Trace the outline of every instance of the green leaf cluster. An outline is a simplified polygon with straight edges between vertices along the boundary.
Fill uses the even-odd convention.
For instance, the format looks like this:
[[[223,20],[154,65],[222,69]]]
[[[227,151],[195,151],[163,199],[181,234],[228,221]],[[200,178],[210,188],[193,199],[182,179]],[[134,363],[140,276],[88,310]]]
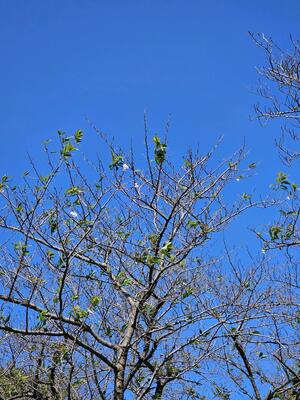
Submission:
[[[81,142],[83,137],[83,133],[82,130],[78,129],[80,130],[76,130],[74,134],[74,138],[76,143],[80,143]]]
[[[65,195],[68,196],[74,196],[78,195],[84,191],[82,190],[77,186],[73,186],[69,188],[65,191]]]
[[[112,161],[110,165],[109,166],[110,169],[114,169],[118,170],[118,168],[123,166],[124,163],[123,158],[122,156],[117,154],[113,151],[111,153]]]
[[[278,172],[276,179],[276,183],[275,185],[271,185],[277,190],[279,189],[283,190],[288,191],[292,194],[294,194],[298,187],[297,184],[293,183],[292,182],[288,180],[288,178],[287,174],[282,172]]]
[[[9,177],[7,175],[3,175],[5,176],[2,176],[0,183],[0,190],[1,190],[8,187],[7,184]]]
[[[90,300],[90,303],[92,307],[96,307],[100,302],[100,300],[101,300],[99,296],[92,296]]]
[[[89,314],[89,310],[86,310],[82,309],[79,305],[75,305],[72,310],[72,314],[76,320],[80,320],[88,316]]]
[[[160,251],[160,253],[168,257],[170,257],[171,253],[171,252],[173,248],[172,242],[168,241],[169,242],[166,242],[163,246]]]
[[[67,142],[64,147],[63,147],[61,151],[61,155],[65,158],[70,158],[72,154],[70,153],[73,151],[78,150],[71,142]]]
[[[161,142],[160,138],[158,136],[154,136],[153,140],[155,144],[155,151],[154,149],[155,155],[155,159],[156,163],[161,165],[165,160],[167,146],[166,144]]]

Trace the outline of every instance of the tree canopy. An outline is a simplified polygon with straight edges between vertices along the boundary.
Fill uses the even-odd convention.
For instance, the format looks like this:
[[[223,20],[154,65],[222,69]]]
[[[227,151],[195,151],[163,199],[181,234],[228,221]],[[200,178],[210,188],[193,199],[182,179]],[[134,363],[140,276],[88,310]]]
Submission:
[[[40,166],[30,160],[30,169],[24,172],[21,182],[4,175],[0,183],[1,208],[0,215],[1,242],[0,283],[0,346],[2,355],[0,374],[0,399],[38,399],[42,400],[109,399],[216,399],[295,400],[300,398],[299,331],[300,322],[298,260],[290,251],[299,245],[299,211],[298,186],[287,173],[279,172],[272,188],[274,199],[255,199],[252,193],[234,193],[234,182],[253,173],[257,165],[246,158],[245,148],[240,148],[229,158],[218,161],[218,145],[206,152],[188,150],[181,162],[172,163],[168,153],[167,137],[156,135],[150,136],[145,123],[144,162],[137,161],[134,150],[127,154],[102,136],[102,142],[111,159],[109,164],[100,159],[94,162],[81,157],[78,150],[85,138],[82,129],[70,134],[59,130],[55,139],[44,142],[45,163]],[[264,77],[276,84],[280,92],[279,101],[260,89],[260,93],[271,100],[271,108],[256,107],[259,118],[285,117],[297,121],[291,138],[296,141],[299,118],[299,43],[294,41],[294,52],[277,58],[272,54],[273,44],[262,36],[255,40],[266,51],[268,65],[260,71]],[[220,234],[236,219],[251,208],[274,206],[281,218],[263,232],[256,232],[262,242],[263,253],[249,254],[247,262],[224,244],[222,248],[215,246],[215,238],[222,242]],[[287,150],[280,141],[280,150],[285,152],[285,160],[296,159],[299,152]],[[272,253],[281,250],[280,256],[274,260]],[[277,198],[277,193],[283,193],[286,201]]]

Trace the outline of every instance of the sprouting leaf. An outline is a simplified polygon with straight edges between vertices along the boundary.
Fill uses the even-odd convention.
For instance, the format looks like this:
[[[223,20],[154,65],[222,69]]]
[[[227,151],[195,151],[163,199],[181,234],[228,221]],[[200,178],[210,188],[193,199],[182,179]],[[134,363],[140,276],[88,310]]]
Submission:
[[[271,226],[269,229],[269,234],[271,238],[271,240],[275,240],[279,238],[279,234],[282,232],[282,228],[279,226]]]
[[[83,135],[83,131],[79,129],[80,130],[76,130],[75,135],[74,133],[75,142],[78,143],[82,141]]]
[[[78,150],[72,143],[68,141],[61,151],[61,155],[66,158],[72,157],[71,156],[71,152],[77,150]]]
[[[30,253],[29,252],[26,244],[20,241],[14,243],[14,249],[17,251],[21,251],[21,253],[26,254]]]
[[[130,278],[126,278],[122,281],[121,285],[123,286],[127,286],[132,284],[132,280]]]
[[[96,307],[100,302],[100,297],[96,296],[93,296],[90,301],[91,305],[94,307]]]
[[[189,288],[182,294],[182,299],[184,299],[192,295],[193,293],[193,289]]]
[[[166,144],[161,142],[160,138],[158,136],[155,136],[154,135],[153,140],[155,144],[155,160],[157,164],[162,164],[165,160],[167,146]]]
[[[231,170],[235,170],[238,164],[237,162],[228,162],[228,165]]]
[[[194,220],[189,220],[187,224],[188,227],[195,227],[199,225],[200,223],[200,221]]]
[[[52,235],[57,229],[58,227],[58,224],[56,216],[53,214],[51,214],[49,220],[50,231]]]
[[[89,310],[84,310],[79,306],[77,305],[73,307],[72,311],[72,315],[73,315],[75,319],[79,320],[84,318],[88,316],[89,314]]]
[[[240,196],[244,199],[250,199],[251,197],[252,196],[246,193],[244,193]]]
[[[47,183],[49,181],[50,177],[49,175],[47,176],[42,176],[41,174],[40,178],[42,182]]]
[[[132,284],[132,280],[126,276],[125,272],[123,271],[122,271],[116,275],[116,278],[121,285],[122,286],[126,286]]]
[[[291,188],[294,193],[298,188],[297,184],[293,183],[291,183]]]
[[[166,242],[162,248],[161,248],[160,252],[164,255],[165,255],[169,256],[171,251],[172,251],[173,245],[172,247],[172,242]]]
[[[2,183],[3,183],[8,181],[9,179],[10,178],[6,175],[4,175],[4,177],[3,175],[1,179]]]
[[[73,186],[71,187],[65,191],[65,195],[69,196],[73,196],[78,195],[84,191],[82,190],[77,186]]]
[[[16,210],[19,214],[23,209],[23,207],[22,203],[19,203],[17,207],[16,206]]]
[[[55,256],[54,252],[48,249],[46,251],[46,255],[49,261],[51,261],[54,257]]]
[[[126,328],[127,330],[128,324],[129,323],[126,323],[121,326],[120,331],[121,333],[125,332]]]
[[[286,240],[291,238],[294,234],[295,232],[295,228],[294,224],[288,224],[286,228],[285,232],[283,236]]]
[[[114,167],[117,171],[118,169],[118,168],[123,166],[123,157],[121,155],[117,155],[113,150],[111,154],[112,158],[112,161],[108,168],[113,169]]]
[[[104,332],[106,336],[107,335],[109,337],[113,336],[112,335],[112,331],[110,327],[106,327]]]
[[[248,164],[248,168],[251,169],[255,169],[256,167],[256,163],[253,162],[253,163]]]
[[[5,315],[0,315],[0,321],[2,321],[5,325],[8,321],[9,322],[11,316],[10,315],[4,316]]]
[[[186,169],[190,169],[193,165],[193,164],[190,160],[186,159],[185,158],[184,162]]]
[[[5,176],[2,176],[0,184],[0,190],[1,190],[8,187],[6,184],[8,182],[9,178],[7,175],[3,175]]]
[[[256,353],[260,359],[268,358],[267,357],[267,355],[266,355],[261,351],[257,352]]]
[[[161,261],[160,257],[155,256],[151,255],[148,255],[146,259],[146,263],[151,266],[152,266],[159,263]]]
[[[45,322],[47,320],[48,314],[49,314],[47,310],[41,310],[38,316],[38,319],[43,322]]]
[[[150,303],[146,303],[142,308],[142,310],[146,315],[151,316],[152,312],[153,314],[154,309],[153,305],[149,304]]]
[[[153,247],[154,246],[156,245],[158,240],[159,240],[159,235],[157,234],[150,234],[148,238],[149,238],[149,240]]]
[[[287,174],[282,172],[278,172],[276,179],[276,184],[274,185],[270,185],[272,186],[277,190],[279,189],[284,190],[288,190],[290,187],[291,191],[291,194],[293,194],[297,188],[297,186],[296,184],[289,181],[288,178]]]
[[[201,344],[201,341],[199,339],[195,338],[193,339],[190,340],[192,341],[188,342],[193,345],[197,345]]]

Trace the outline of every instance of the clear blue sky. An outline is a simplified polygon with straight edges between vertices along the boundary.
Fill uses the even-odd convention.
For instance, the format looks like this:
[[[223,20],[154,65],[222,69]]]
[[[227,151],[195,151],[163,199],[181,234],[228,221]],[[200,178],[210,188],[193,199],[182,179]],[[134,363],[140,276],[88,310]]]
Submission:
[[[265,189],[280,166],[274,146],[274,138],[279,135],[278,126],[271,124],[264,128],[249,120],[256,97],[251,92],[257,82],[255,67],[263,61],[262,53],[252,44],[247,31],[262,32],[270,35],[285,47],[289,34],[299,38],[300,0],[291,0],[283,3],[279,0],[253,1],[230,0],[188,1],[72,0],[27,1],[0,0],[0,55],[1,93],[0,102],[1,126],[0,171],[10,175],[19,174],[27,167],[26,152],[37,154],[42,140],[52,136],[58,128],[70,132],[81,127],[89,135],[93,135],[84,118],[89,118],[101,129],[114,136],[122,144],[128,144],[132,138],[139,148],[142,141],[143,111],[147,109],[151,130],[159,134],[167,120],[171,118],[170,141],[175,154],[180,154],[182,149],[199,143],[205,151],[221,133],[225,135],[221,157],[231,152],[245,140],[250,150],[250,161],[258,161],[260,178],[253,184]]]

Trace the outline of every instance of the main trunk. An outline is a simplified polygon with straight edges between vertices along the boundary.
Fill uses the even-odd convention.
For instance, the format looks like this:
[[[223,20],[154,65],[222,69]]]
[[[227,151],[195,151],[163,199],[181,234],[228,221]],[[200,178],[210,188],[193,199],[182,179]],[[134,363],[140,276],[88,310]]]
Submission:
[[[125,365],[125,358],[126,357],[122,356],[117,365],[117,371],[115,374],[115,381],[114,396],[114,400],[124,400],[124,385]]]

